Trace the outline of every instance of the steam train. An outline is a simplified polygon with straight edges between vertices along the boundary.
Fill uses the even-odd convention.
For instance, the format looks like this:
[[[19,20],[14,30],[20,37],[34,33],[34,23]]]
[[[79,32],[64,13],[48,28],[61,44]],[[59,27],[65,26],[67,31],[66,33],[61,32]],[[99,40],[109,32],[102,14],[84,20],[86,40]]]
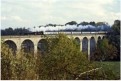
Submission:
[[[24,33],[24,35],[51,35],[52,33],[52,35],[60,33],[69,34],[103,34],[108,32],[106,31],[95,31],[97,32],[89,31],[48,31],[46,32],[40,31],[38,32],[34,32]]]

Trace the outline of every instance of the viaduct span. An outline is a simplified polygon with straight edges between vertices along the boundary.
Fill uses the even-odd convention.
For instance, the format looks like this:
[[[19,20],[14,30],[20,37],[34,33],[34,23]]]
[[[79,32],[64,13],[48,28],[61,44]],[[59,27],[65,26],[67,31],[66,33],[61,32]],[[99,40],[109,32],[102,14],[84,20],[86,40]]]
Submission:
[[[44,32],[44,35],[30,35],[14,36],[3,36],[1,37],[4,43],[8,44],[10,48],[11,48],[15,51],[14,52],[18,51],[17,52],[21,50],[23,48],[29,50],[29,51],[32,50],[35,52],[33,53],[37,53],[38,50],[41,50],[42,52],[42,47],[43,43],[42,45],[42,40],[46,39],[45,38],[45,35],[52,36],[52,37],[58,34],[59,33],[63,33],[67,35],[69,39],[70,38],[73,37],[78,43],[80,47],[80,51],[87,52],[88,56],[89,61],[90,60],[91,54],[94,50],[96,46],[96,45],[98,42],[99,41],[105,37],[106,33],[107,32]]]

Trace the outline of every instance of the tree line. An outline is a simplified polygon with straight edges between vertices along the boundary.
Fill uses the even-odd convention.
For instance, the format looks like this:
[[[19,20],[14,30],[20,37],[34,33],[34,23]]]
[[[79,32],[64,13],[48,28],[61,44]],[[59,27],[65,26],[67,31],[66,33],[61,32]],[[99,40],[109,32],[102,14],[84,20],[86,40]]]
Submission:
[[[45,27],[49,27],[50,26],[54,27],[59,26],[74,25],[77,25],[77,27],[80,25],[84,26],[89,25],[95,26],[96,27],[101,26],[106,26],[109,24],[105,22],[97,22],[97,23],[93,21],[91,22],[86,22],[84,21],[78,24],[76,21],[70,21],[72,22],[67,22],[67,23],[63,25],[59,24],[51,24],[43,25],[39,25],[38,28]],[[28,33],[33,32],[28,29],[30,28],[24,28],[26,27],[20,28],[16,28],[14,29],[11,27],[4,29],[1,30],[1,34],[2,36],[7,35],[25,35],[23,34]],[[88,29],[84,29],[81,31],[93,31],[93,30],[89,28]],[[37,27],[34,26],[33,28],[35,29]],[[71,31],[69,30],[64,30],[67,31]],[[75,30],[73,31],[77,31],[79,30]],[[107,30],[109,29],[104,29]],[[100,30],[99,28],[98,30]],[[105,27],[105,28],[106,28],[107,27]]]
[[[28,29],[24,28],[18,28],[12,29],[14,28],[11,27],[7,28],[3,30],[2,28],[1,33],[2,36],[9,35],[25,35],[23,34],[28,33],[32,32]]]

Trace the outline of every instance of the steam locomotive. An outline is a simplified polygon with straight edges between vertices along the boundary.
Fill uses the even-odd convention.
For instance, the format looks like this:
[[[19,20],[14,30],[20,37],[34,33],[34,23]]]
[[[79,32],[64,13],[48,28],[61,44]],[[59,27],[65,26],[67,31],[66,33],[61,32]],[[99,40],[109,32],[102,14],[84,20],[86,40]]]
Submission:
[[[44,35],[44,32],[42,31],[38,32],[32,32],[24,33],[24,35]]]

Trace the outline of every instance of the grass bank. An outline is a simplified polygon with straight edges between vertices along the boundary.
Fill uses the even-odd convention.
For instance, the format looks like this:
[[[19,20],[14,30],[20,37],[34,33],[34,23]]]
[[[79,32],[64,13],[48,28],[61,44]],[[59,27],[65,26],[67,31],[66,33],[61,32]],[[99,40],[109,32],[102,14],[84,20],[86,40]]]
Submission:
[[[108,75],[107,77],[110,79],[120,79],[120,62],[95,62],[97,66],[98,67],[102,67],[102,70],[106,72]]]

